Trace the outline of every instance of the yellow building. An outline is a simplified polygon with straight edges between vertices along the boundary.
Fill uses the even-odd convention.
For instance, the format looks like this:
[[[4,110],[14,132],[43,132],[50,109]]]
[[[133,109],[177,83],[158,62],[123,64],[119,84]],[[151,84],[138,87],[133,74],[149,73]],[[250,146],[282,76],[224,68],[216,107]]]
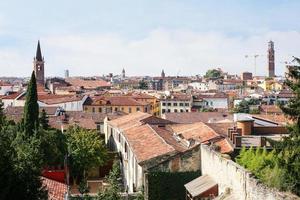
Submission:
[[[276,81],[272,79],[270,80],[266,80],[259,84],[258,86],[262,88],[265,91],[279,91],[283,89],[283,84]]]
[[[156,97],[143,93],[131,93],[126,95],[129,96],[135,99],[136,101],[145,103],[149,103],[150,105],[150,114],[154,115],[155,116],[160,116],[160,104],[159,99],[156,98]]]
[[[120,111],[127,113],[134,113],[139,111],[141,112],[150,113],[151,115],[151,104],[147,102],[138,101],[133,98],[129,96],[114,96],[110,97],[98,96],[99,97],[88,98],[83,105],[83,108],[85,112],[90,112],[109,113],[113,112]]]

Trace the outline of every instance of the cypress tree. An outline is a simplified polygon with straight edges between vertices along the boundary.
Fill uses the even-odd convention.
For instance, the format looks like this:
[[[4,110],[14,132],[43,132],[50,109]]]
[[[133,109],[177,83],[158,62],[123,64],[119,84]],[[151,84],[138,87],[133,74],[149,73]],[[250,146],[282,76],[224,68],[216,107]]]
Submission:
[[[39,107],[37,101],[38,100],[37,93],[37,87],[36,80],[34,72],[32,72],[31,78],[27,88],[26,99],[23,118],[24,119],[23,126],[26,135],[32,135],[34,131],[38,129],[39,121]]]
[[[287,78],[285,82],[289,89],[291,89],[294,94],[294,98],[293,98],[289,101],[287,105],[281,105],[281,108],[285,115],[286,115],[295,122],[289,128],[292,137],[300,137],[300,66],[290,66],[287,74]],[[295,57],[294,56],[295,61],[300,65],[300,59]]]
[[[293,121],[292,123],[287,126],[290,136],[286,137],[281,141],[271,141],[271,143],[278,154],[278,164],[282,173],[281,183],[279,185],[281,189],[291,191],[300,196],[300,132],[300,65],[300,59],[295,57],[294,56],[294,61],[298,63],[298,65],[289,67],[286,79],[285,84],[293,93],[294,97],[290,99],[287,105],[282,105],[280,106],[284,114]]]
[[[4,112],[3,105],[2,101],[0,99],[0,131],[5,122],[5,116]]]
[[[42,110],[39,121],[40,122],[40,126],[45,130],[49,129],[49,122],[47,114],[43,108]]]

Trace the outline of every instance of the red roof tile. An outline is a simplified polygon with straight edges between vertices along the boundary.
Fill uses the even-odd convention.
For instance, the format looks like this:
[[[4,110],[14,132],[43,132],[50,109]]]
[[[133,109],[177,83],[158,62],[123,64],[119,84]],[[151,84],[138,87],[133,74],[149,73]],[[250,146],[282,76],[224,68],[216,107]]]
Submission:
[[[103,80],[86,80],[78,78],[67,78],[66,81],[67,82],[73,86],[82,87],[85,89],[95,89],[101,87],[110,87],[111,85],[110,83]]]
[[[51,200],[63,200],[65,199],[65,195],[67,192],[67,185],[44,177],[40,178],[42,179],[43,186],[45,186],[48,192],[48,199]]]
[[[229,153],[233,150],[230,144],[225,142],[221,142],[219,141],[225,140],[225,137],[219,134],[213,129],[205,124],[206,123],[198,122],[197,123],[189,124],[180,124],[172,125],[170,126],[173,131],[177,134],[183,135],[182,136],[186,139],[193,139],[201,143],[213,142],[214,143],[218,142],[221,149],[221,152],[225,153]],[[231,151],[226,151],[229,149]]]
[[[162,155],[171,153],[175,153],[176,151],[173,146],[172,146],[168,144],[160,137],[158,135],[151,127],[150,125],[146,124],[145,125],[137,126],[138,127],[133,127],[124,131],[124,135],[126,138],[139,163],[148,160]]]
[[[3,97],[2,99],[15,99],[24,92],[12,92],[14,93],[10,93],[9,95]],[[25,96],[24,94],[23,96]]]

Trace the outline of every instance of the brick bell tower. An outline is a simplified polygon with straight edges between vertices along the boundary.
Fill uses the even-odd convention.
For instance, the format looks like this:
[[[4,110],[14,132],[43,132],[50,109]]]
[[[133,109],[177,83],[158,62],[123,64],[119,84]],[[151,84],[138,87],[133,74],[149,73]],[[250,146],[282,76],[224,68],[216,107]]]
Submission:
[[[38,41],[36,53],[36,57],[35,55],[33,63],[34,67],[34,70],[36,78],[37,84],[43,85],[43,86],[45,85],[44,78],[44,58],[42,56],[40,45],[40,41]]]
[[[271,77],[275,77],[275,58],[274,43],[273,41],[269,41],[268,46],[268,76]]]

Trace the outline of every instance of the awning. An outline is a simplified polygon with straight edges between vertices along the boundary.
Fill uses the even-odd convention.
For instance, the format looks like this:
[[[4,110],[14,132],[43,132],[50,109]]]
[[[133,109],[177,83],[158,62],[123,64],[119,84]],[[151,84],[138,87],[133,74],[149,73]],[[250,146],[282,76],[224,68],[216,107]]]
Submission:
[[[204,175],[199,177],[184,185],[186,189],[192,196],[192,197],[196,197],[200,195],[210,189],[217,185],[217,184],[211,177],[207,175]]]

